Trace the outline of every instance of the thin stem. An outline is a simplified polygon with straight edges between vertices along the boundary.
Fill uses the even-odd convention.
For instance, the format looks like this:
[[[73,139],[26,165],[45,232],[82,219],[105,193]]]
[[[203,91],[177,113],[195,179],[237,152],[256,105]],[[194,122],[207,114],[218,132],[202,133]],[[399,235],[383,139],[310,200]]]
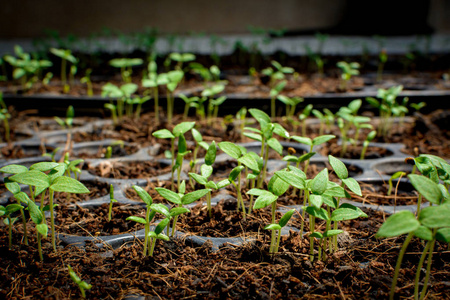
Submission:
[[[10,215],[9,214],[7,218],[8,220],[8,232],[9,248],[11,251],[12,247],[12,219]]]
[[[433,239],[432,242],[429,252],[429,256],[428,257],[426,274],[423,285],[423,288],[420,296],[420,300],[424,299],[428,285],[428,283],[430,276],[432,259],[435,242],[437,240]],[[436,229],[435,229],[433,234],[437,233],[436,232]]]
[[[253,196],[255,195],[251,195],[250,198],[249,210],[249,214],[253,213],[252,212],[253,202]],[[251,188],[253,189],[255,186],[255,179],[252,179],[251,182]]]
[[[154,250],[157,239],[155,238],[153,238],[152,241],[149,255],[151,258],[153,255]]]
[[[417,300],[419,299],[419,285],[420,275],[423,264],[423,263],[431,245],[431,241],[428,241],[423,251],[421,256],[417,267],[415,279],[414,284],[414,299]]]
[[[174,146],[175,142],[175,138],[172,138],[171,141],[171,183],[172,183],[171,187],[172,191],[175,191],[174,182],[174,169],[175,155],[174,151],[175,152]]]
[[[417,212],[417,218],[419,218],[421,207],[422,198],[422,194],[419,194],[418,200],[416,214]]]
[[[54,193],[52,189],[49,189],[49,206],[50,212],[51,230],[51,239],[54,251],[56,252],[56,248],[55,233],[54,213],[53,203],[53,199]]]
[[[144,243],[143,256],[145,256],[147,252],[148,237],[150,224],[149,223],[150,209],[151,208],[147,207],[145,219],[146,221],[145,227],[144,225],[145,230]]]
[[[273,254],[274,253],[274,249],[276,240],[276,237],[275,230],[272,230],[271,237],[271,242],[270,246],[269,253]],[[276,223],[275,222],[276,205],[276,201],[275,201],[273,202],[272,203],[272,224]]]
[[[276,247],[275,245],[274,253],[277,253],[279,249],[279,247],[281,236],[281,230],[282,229],[278,230],[278,234],[276,242]]]
[[[211,192],[209,191],[207,195],[207,206],[209,218],[213,217],[212,216],[211,203]],[[238,202],[239,204],[239,201]]]
[[[37,234],[37,238],[38,250],[40,261],[43,261],[42,244],[41,246],[41,235],[38,231]]]
[[[24,245],[28,245],[27,228],[27,223],[25,215],[23,208],[21,208],[20,210],[23,226]],[[20,200],[17,200],[17,202],[20,206]]]
[[[314,237],[310,236],[310,261],[313,261],[314,259]],[[310,215],[310,232],[313,233],[315,228],[315,218],[314,216]]]
[[[410,232],[406,238],[400,251],[398,257],[394,273],[393,279],[389,296],[389,299],[392,300],[394,299],[395,289],[397,282],[401,264],[402,263],[403,257],[410,242],[413,236],[413,232]]]
[[[155,119],[155,123],[158,124],[159,124],[160,120],[159,119],[159,101],[158,90],[158,86],[155,86],[153,89],[154,99],[154,103]]]

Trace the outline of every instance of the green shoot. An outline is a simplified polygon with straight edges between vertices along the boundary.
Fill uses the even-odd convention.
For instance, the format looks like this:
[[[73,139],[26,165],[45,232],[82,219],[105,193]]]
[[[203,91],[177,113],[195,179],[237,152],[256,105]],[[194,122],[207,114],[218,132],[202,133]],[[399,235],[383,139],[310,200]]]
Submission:
[[[85,72],[85,76],[83,76],[80,80],[80,82],[86,84],[87,88],[87,95],[89,96],[93,96],[93,87],[92,83],[91,78],[92,69],[91,68],[87,68]]]
[[[75,284],[79,287],[81,295],[81,296],[84,300],[86,298],[86,294],[85,291],[91,289],[92,287],[92,285],[87,283],[87,282],[81,280],[81,279],[75,272],[71,267],[72,266],[68,265],[68,270],[70,277]]]
[[[360,158],[362,161],[365,157],[365,154],[370,143],[376,136],[377,132],[375,131],[371,131],[367,136],[363,143],[363,147]]]
[[[68,93],[70,91],[70,87],[67,83],[67,77],[66,72],[67,62],[69,62],[75,65],[79,62],[78,61],[72,54],[70,49],[64,49],[50,48],[50,52],[56,56],[60,57],[62,61],[61,64],[61,81],[64,87],[63,89],[64,93]]]
[[[23,210],[23,206],[19,204],[10,204],[5,207],[4,207],[0,205],[0,217],[4,217],[5,219],[3,220],[4,224],[8,226],[8,236],[9,238],[8,241],[9,248],[11,251],[12,247],[12,226],[17,219],[17,217],[12,217],[13,213],[19,210]]]
[[[268,230],[272,230],[273,232],[277,232],[277,236],[275,245],[271,243],[275,241],[273,239],[271,242],[270,248],[271,250],[270,254],[274,254],[278,252],[281,236],[281,229],[287,225],[288,221],[289,221],[296,210],[295,209],[291,209],[282,216],[278,223],[274,223],[267,225],[264,229]]]
[[[114,198],[114,187],[112,183],[110,186],[110,198],[108,214],[108,222],[110,222],[112,217],[112,213],[113,203],[119,202]]]
[[[120,68],[122,79],[124,83],[131,83],[132,67],[137,66],[139,66],[143,64],[143,60],[139,58],[118,58],[110,60],[109,64],[113,67],[118,68]]]
[[[337,65],[341,70],[342,73],[341,76],[340,90],[345,91],[348,89],[348,83],[350,80],[352,76],[360,75],[359,74],[359,70],[360,66],[359,63],[355,62],[348,63],[344,61],[341,61],[337,63]]]

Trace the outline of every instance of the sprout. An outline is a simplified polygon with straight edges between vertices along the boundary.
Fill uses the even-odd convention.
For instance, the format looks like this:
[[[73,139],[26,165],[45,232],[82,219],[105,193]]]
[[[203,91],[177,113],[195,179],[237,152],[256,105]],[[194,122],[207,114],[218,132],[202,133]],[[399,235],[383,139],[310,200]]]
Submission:
[[[64,49],[50,48],[50,52],[56,56],[60,57],[62,59],[61,68],[61,80],[64,87],[64,93],[68,93],[70,91],[70,87],[67,83],[66,74],[66,69],[67,61],[72,63],[74,65],[78,64],[78,60],[72,55],[71,50],[67,49]]]
[[[85,290],[88,290],[92,288],[92,285],[87,283],[86,282],[81,280],[81,279],[73,270],[69,264],[68,266],[68,270],[70,277],[75,284],[79,287],[81,295],[81,296],[84,300],[86,297]]]

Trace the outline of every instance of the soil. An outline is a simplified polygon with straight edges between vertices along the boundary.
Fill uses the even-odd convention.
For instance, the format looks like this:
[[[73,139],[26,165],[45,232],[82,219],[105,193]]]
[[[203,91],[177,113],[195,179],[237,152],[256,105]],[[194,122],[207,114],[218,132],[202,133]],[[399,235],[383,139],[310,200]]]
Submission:
[[[116,162],[104,161],[94,167],[88,167],[88,171],[92,174],[98,176],[106,178],[122,179],[151,178],[160,175],[165,174],[170,172],[170,165],[155,161],[120,161]]]

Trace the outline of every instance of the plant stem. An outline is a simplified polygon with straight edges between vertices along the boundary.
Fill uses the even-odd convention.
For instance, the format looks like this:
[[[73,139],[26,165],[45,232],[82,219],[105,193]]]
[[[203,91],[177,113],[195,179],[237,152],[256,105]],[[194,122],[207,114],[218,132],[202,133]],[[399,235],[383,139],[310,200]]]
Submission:
[[[428,280],[429,282],[431,268],[432,258],[435,242],[437,240],[433,239],[431,242],[431,246],[429,251],[429,255],[428,257],[426,274],[423,285],[423,288],[420,296],[420,300],[424,299],[428,285]],[[436,228],[433,233],[433,237],[434,236],[436,232]]]
[[[413,236],[414,236],[412,232],[410,232],[406,238],[400,251],[398,257],[394,273],[393,279],[389,296],[389,299],[392,300],[394,299],[395,289],[397,282],[401,264],[403,259],[403,257],[410,242]]]
[[[417,218],[419,218],[421,207],[422,198],[422,194],[419,194],[417,206],[417,213],[416,211],[417,215]]]
[[[149,220],[150,210],[148,206],[147,209],[145,218],[146,222],[146,223],[144,227],[145,231],[144,242],[143,256],[145,256],[147,252],[148,239],[149,229]]]
[[[310,235],[310,261],[313,261],[314,259],[314,237],[311,237]],[[310,218],[310,232],[312,233],[314,232],[315,222],[315,217],[311,215]]]
[[[41,246],[41,235],[38,231],[37,234],[37,238],[38,250],[40,261],[43,261],[42,244]]]
[[[159,119],[159,101],[158,90],[158,86],[155,86],[153,89],[154,99],[154,103],[155,119],[155,123],[158,124],[159,124],[160,120]]]
[[[431,241],[428,241],[423,251],[418,264],[417,267],[415,279],[414,284],[414,299],[417,300],[419,299],[419,285],[420,275],[423,264],[425,258],[428,253],[429,249],[431,245]]]
[[[12,248],[12,219],[10,215],[9,214],[7,218],[8,220],[8,238],[9,250],[13,249]]]
[[[249,210],[249,214],[253,213],[252,212],[253,202],[253,196],[255,195],[251,195],[250,198]],[[255,186],[255,179],[252,179],[251,182],[251,188],[253,189]]]
[[[270,254],[274,254],[276,238],[275,230],[272,230],[271,233],[271,242],[270,246],[269,251]],[[272,202],[272,208],[271,206],[272,212],[272,224],[276,223],[275,222],[276,206],[276,201]]]
[[[207,206],[209,218],[213,217],[212,216],[211,203],[211,192],[209,191],[207,195]],[[239,204],[239,199],[238,202]]]
[[[149,256],[152,257],[153,255],[154,250],[157,239],[155,238],[153,238],[151,244],[151,246]]]
[[[23,208],[21,208],[20,210],[23,226],[24,245],[28,245],[27,228],[27,224],[25,214]],[[20,200],[17,200],[17,202],[20,206]]]
[[[282,229],[278,230],[278,234],[276,242],[276,247],[275,245],[274,253],[277,253],[278,252],[281,236],[281,230]]]
[[[172,191],[175,191],[174,182],[174,167],[175,157],[174,153],[175,151],[174,146],[175,142],[175,138],[172,138],[171,141],[171,187]]]
[[[262,186],[266,178],[267,169],[268,159],[269,150],[269,146],[268,143],[265,147],[264,160],[264,164],[262,174],[261,181],[259,183],[259,188],[262,188]]]
[[[54,251],[56,252],[55,230],[54,215],[53,199],[54,193],[52,189],[49,189],[49,208],[50,212],[51,230],[51,239]]]

